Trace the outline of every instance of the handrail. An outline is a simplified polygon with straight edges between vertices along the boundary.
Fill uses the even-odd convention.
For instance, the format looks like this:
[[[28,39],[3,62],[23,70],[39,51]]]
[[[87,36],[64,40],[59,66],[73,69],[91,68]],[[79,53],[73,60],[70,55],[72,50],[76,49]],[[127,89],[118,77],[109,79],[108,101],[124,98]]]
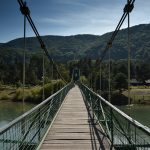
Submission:
[[[65,86],[54,94],[52,95],[44,101],[39,104],[13,121],[3,128],[0,129],[0,150],[4,150],[11,149],[17,150],[22,149],[20,150],[33,149],[31,150],[36,149],[38,145],[41,141],[48,129],[51,124],[65,97],[69,90],[73,87],[73,83],[71,82]]]
[[[143,125],[126,114],[117,108],[102,97],[98,94],[93,91],[85,85],[79,82],[78,83],[78,84],[84,96],[85,100],[85,101],[89,106],[93,112],[97,120],[100,125],[104,130],[106,134],[110,140],[112,145],[112,147],[120,148],[125,147],[126,149],[130,148],[129,149],[140,147],[142,148],[144,145],[146,148],[150,148],[150,128],[147,128],[149,127]],[[93,106],[94,103],[94,108]]]
[[[136,125],[136,126],[144,131],[149,135],[150,135],[150,128],[146,126],[145,126],[139,122],[129,116],[119,109],[110,103],[98,94],[93,91],[88,87],[86,86],[87,85],[81,84],[85,87],[98,97],[106,104],[112,108],[121,115],[133,124]]]
[[[66,88],[70,83],[68,84],[58,91],[49,97],[39,104],[31,109],[31,110],[28,111],[23,114],[15,119],[7,125],[2,128],[0,128],[0,134],[4,132],[16,123],[21,119],[27,116],[31,113],[45,104],[60,92]]]

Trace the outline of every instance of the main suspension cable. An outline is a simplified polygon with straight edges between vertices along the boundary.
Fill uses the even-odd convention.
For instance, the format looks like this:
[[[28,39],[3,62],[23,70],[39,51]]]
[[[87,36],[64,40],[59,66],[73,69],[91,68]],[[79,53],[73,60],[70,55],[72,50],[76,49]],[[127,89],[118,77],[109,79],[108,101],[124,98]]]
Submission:
[[[112,47],[112,44],[121,27],[124,21],[128,15],[130,13],[131,13],[134,7],[134,4],[135,0],[132,0],[128,1],[129,2],[125,5],[124,9],[124,12],[115,30],[112,34],[111,38],[109,39],[105,48],[101,55],[101,59],[100,62],[102,62],[105,56],[108,51],[109,48]]]
[[[41,47],[44,51],[46,55],[50,61],[53,65],[53,66],[56,70],[60,78],[66,83],[67,83],[62,76],[59,71],[57,67],[57,66],[52,58],[49,54],[47,49],[40,35],[39,36],[39,32],[37,30],[37,28],[36,28],[34,23],[30,15],[30,11],[29,8],[24,4],[26,3],[21,0],[17,0],[20,6],[20,10],[22,14],[26,17],[31,26],[31,27],[33,30],[41,46]]]

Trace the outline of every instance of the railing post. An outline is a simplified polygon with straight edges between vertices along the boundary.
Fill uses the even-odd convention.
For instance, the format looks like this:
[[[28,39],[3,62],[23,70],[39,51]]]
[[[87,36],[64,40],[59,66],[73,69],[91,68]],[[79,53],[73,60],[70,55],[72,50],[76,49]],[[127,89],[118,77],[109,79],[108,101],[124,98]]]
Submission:
[[[98,99],[98,121],[100,121],[100,105],[101,101],[102,100]]]
[[[62,100],[62,92],[61,90],[60,96],[59,100],[60,98],[60,103],[59,108],[61,106]]]
[[[40,133],[41,131],[40,127],[41,121],[41,112],[39,107],[39,111],[38,124],[39,131],[38,134],[38,141],[40,142],[41,137]]]
[[[136,137],[136,133],[137,135],[136,130],[136,126],[135,129],[135,146],[136,144],[137,138]]]
[[[24,136],[25,133],[25,119],[22,119],[21,124],[21,131]]]
[[[129,120],[128,123],[128,130],[127,128],[128,132],[127,130],[128,134],[129,135],[127,135],[129,139],[129,141],[131,141],[131,128]],[[128,143],[130,144],[132,143]]]
[[[110,109],[110,113],[111,117],[110,115],[110,120],[111,134],[111,150],[113,148],[114,142],[114,136],[113,123],[113,111],[111,107]]]

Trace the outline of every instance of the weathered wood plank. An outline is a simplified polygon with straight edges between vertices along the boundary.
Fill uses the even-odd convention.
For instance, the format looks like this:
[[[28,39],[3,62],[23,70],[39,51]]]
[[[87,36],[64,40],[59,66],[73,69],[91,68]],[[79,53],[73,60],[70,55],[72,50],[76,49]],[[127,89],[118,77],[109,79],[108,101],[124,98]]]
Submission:
[[[85,140],[78,139],[80,140],[48,140],[46,141],[45,139],[44,143],[47,144],[91,144],[91,142],[95,142],[95,143],[99,144],[99,141],[97,140],[90,140],[92,139],[88,140],[84,139]]]
[[[91,150],[92,149],[91,145],[87,144],[53,144],[55,145],[51,144],[44,144],[43,148],[41,149],[44,150],[51,150],[49,149],[54,150]]]
[[[100,129],[98,129],[97,125],[93,120],[87,111],[85,104],[79,89],[76,85],[68,94],[62,108],[61,109],[52,126],[41,147],[41,150],[46,150],[50,149],[55,150],[81,150],[102,149],[110,149],[110,144],[108,140],[105,136],[105,135],[101,133],[103,131]]]

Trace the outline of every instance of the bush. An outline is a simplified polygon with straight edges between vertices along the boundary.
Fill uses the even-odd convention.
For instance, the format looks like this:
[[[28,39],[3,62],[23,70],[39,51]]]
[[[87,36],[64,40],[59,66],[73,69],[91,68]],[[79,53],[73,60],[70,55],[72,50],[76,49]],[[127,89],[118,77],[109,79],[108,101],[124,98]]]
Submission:
[[[40,100],[41,98],[40,91],[41,87],[34,87],[26,89],[24,91],[24,100],[28,102],[37,103],[38,103],[42,100]],[[22,88],[18,88],[16,91],[16,94],[14,98],[14,101],[22,101],[23,97],[23,89]]]
[[[22,83],[20,81],[16,83],[16,87],[18,88],[22,86]]]
[[[43,87],[37,86],[30,88],[25,88],[24,93],[24,98],[26,102],[39,103],[42,101],[43,89]],[[45,98],[49,97],[50,95],[56,92],[66,84],[61,80],[54,80],[50,83],[48,83],[44,85],[44,88]],[[16,91],[15,98],[14,96],[14,101],[22,101],[23,97],[23,90],[22,88],[18,88]]]
[[[8,94],[4,94],[2,95],[1,96],[1,100],[8,100],[10,97],[9,98]]]
[[[80,80],[82,83],[87,85],[88,83],[88,81],[86,77],[84,76],[82,76],[81,75]]]
[[[50,83],[48,83],[44,86],[45,98],[49,97],[50,95],[56,92],[64,86],[66,84],[61,80],[54,80]],[[44,92],[43,91],[43,89],[41,89],[40,93]]]

